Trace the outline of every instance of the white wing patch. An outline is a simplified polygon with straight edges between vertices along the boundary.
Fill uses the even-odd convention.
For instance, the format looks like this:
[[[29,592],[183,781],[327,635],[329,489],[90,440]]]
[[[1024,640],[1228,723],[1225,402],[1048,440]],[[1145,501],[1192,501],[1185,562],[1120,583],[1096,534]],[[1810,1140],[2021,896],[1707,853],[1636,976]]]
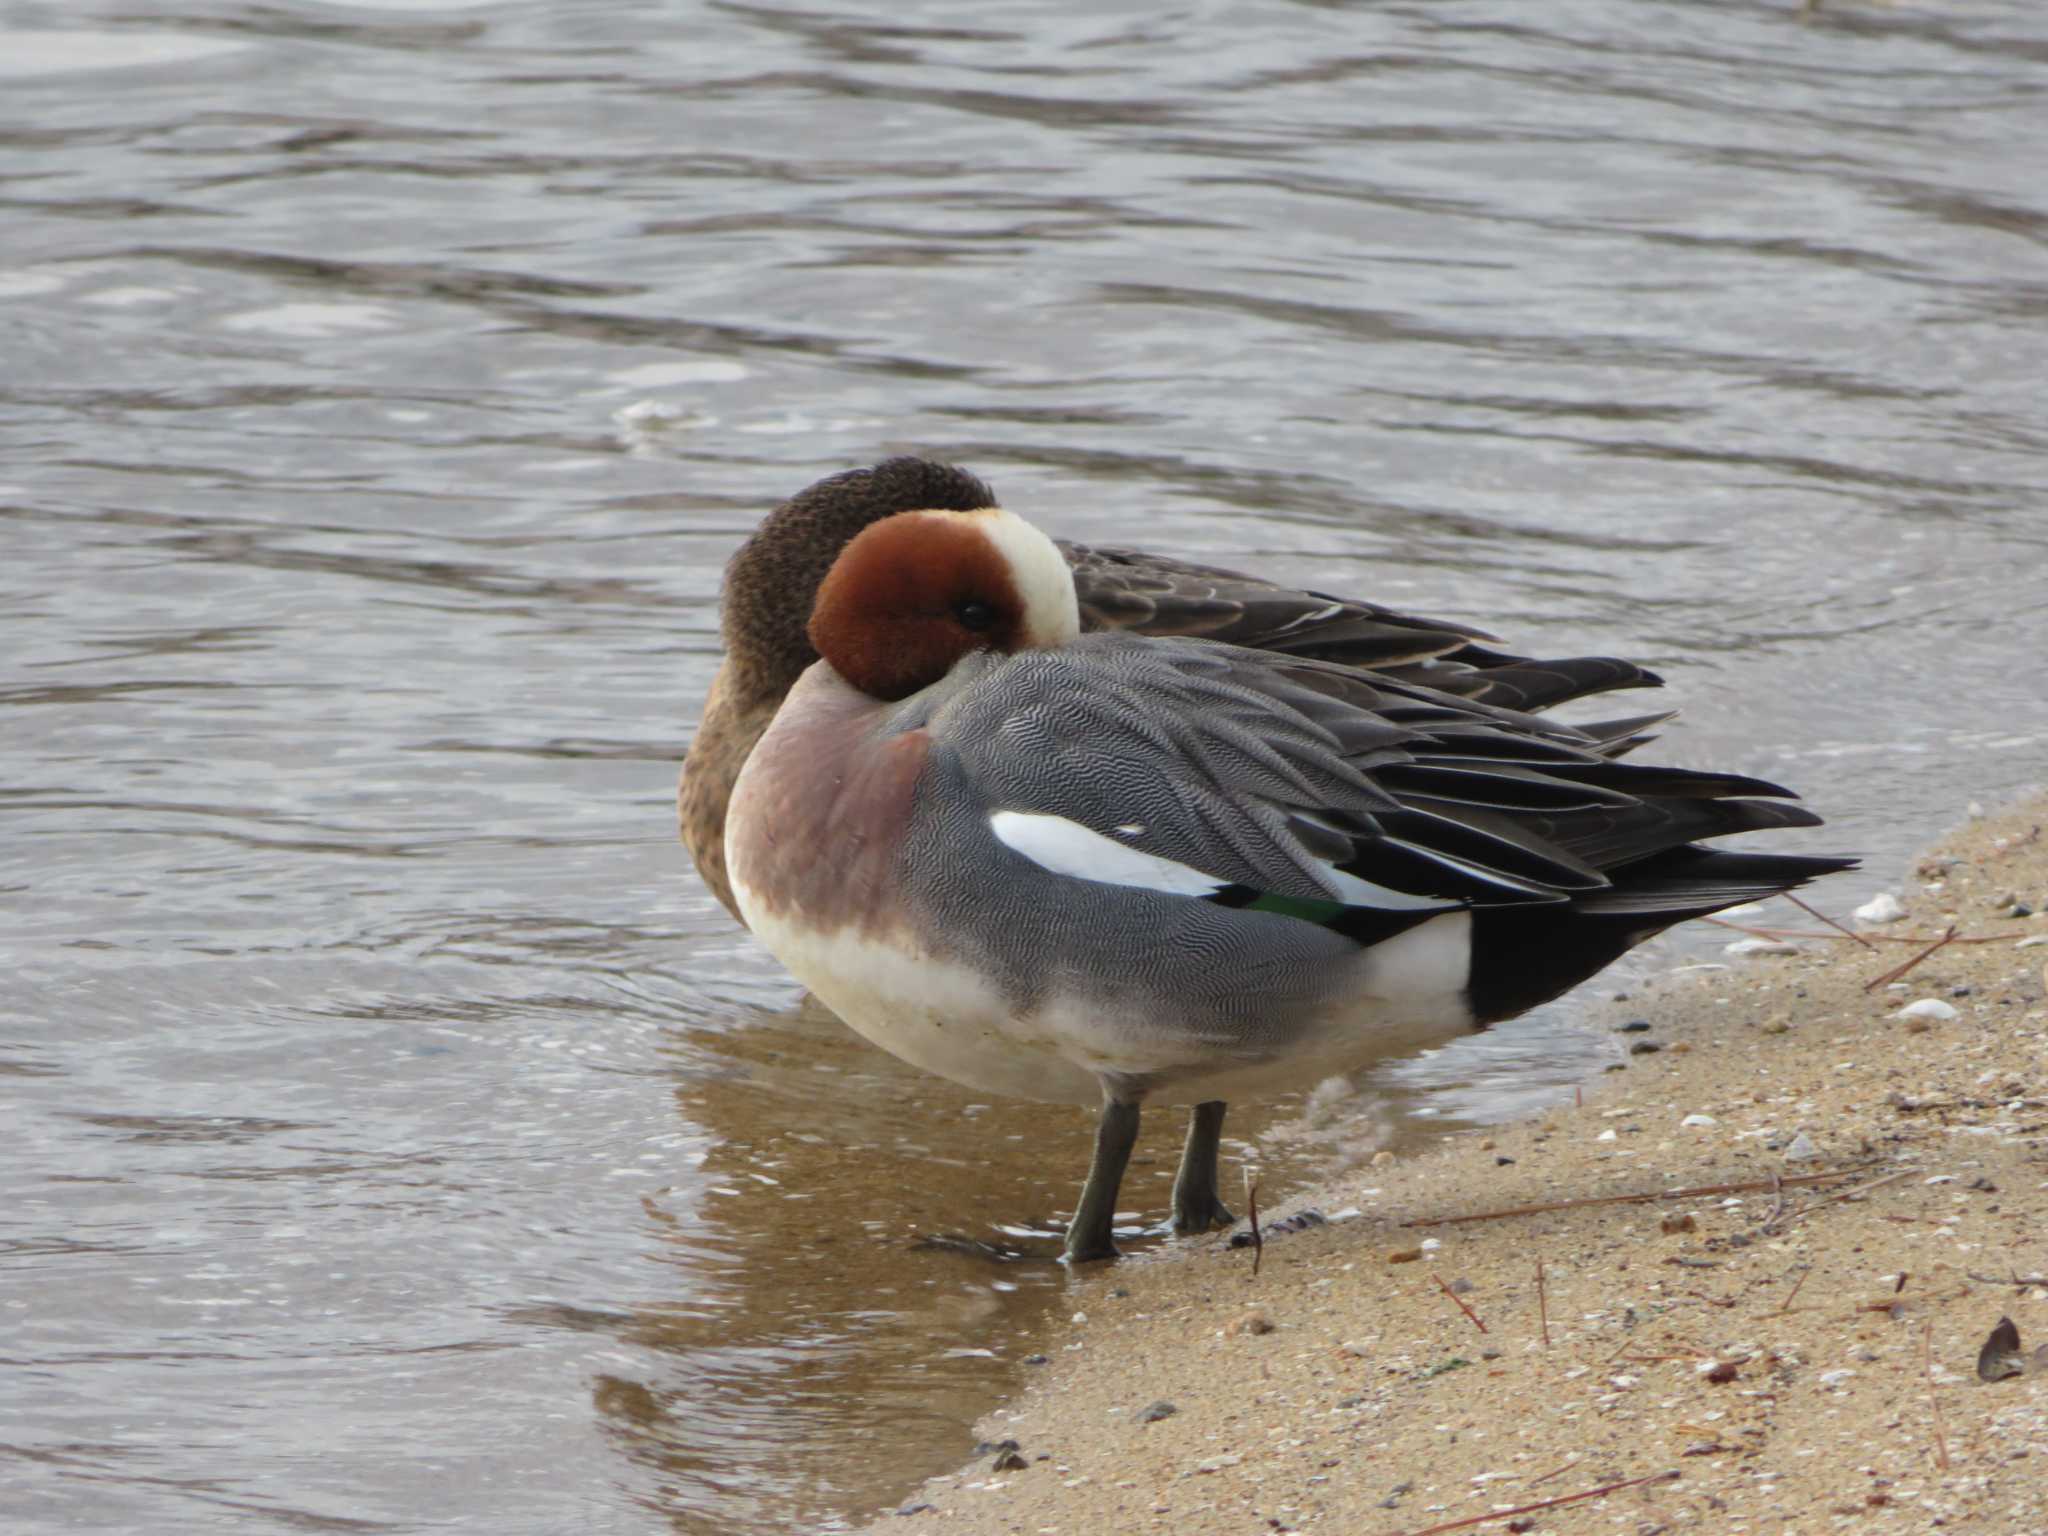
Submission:
[[[1132,848],[1058,815],[1004,810],[991,813],[988,824],[999,842],[1051,873],[1104,883],[1200,898],[1211,896],[1232,882],[1159,855]],[[1336,901],[1386,911],[1452,910],[1461,903],[1387,887],[1316,861],[1317,871]],[[1145,830],[1141,824],[1129,823],[1115,828],[1120,835],[1139,835]]]
[[[1104,883],[1196,897],[1211,896],[1229,882],[1164,857],[1130,848],[1067,818],[1048,814],[1001,810],[989,815],[990,829],[1002,844],[1051,873]]]

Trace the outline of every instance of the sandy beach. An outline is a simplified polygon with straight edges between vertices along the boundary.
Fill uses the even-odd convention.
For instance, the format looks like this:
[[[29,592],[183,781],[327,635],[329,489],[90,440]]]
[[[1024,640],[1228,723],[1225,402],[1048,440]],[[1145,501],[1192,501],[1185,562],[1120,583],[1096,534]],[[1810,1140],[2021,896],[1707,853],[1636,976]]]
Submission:
[[[1330,1219],[1269,1237],[1260,1260],[1219,1236],[1088,1272],[1024,1393],[979,1426],[990,1447],[960,1471],[931,1481],[872,1530],[1051,1533],[1323,1531],[1408,1536],[1468,1529],[1556,1532],[2048,1532],[2048,1348],[2048,1215],[2048,797],[1971,822],[1891,880],[1905,915],[1846,938],[1781,900],[1737,918],[1769,934],[1725,933],[1741,950],[1673,970],[1601,1007],[1618,1063],[1571,1104],[1522,1125],[1451,1135],[1421,1154],[1372,1162],[1263,1216],[1268,1227],[1306,1207]],[[2028,1358],[1979,1371],[1980,1349],[2008,1316]]]

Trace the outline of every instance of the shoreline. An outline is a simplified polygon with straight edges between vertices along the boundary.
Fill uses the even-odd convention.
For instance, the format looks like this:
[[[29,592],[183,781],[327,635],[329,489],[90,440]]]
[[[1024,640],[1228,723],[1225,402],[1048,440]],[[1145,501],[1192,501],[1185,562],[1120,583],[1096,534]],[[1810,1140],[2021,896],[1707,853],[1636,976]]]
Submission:
[[[1270,1237],[1259,1260],[1220,1234],[1076,1277],[1069,1322],[1036,1344],[1051,1359],[1020,1395],[981,1421],[984,1442],[1018,1444],[927,1482],[869,1530],[1013,1533],[1332,1531],[1408,1536],[1441,1529],[1961,1532],[2035,1536],[2048,1529],[2048,1356],[2022,1376],[1980,1381],[1977,1355],[1993,1325],[2009,1315],[2027,1353],[2048,1342],[2048,1287],[2009,1280],[2048,1272],[2048,795],[1961,828],[1893,881],[1908,915],[1855,941],[1776,900],[1737,921],[1824,938],[1727,934],[1736,951],[1667,972],[1596,1008],[1627,1033],[1627,1064],[1586,1086],[1581,1100],[1515,1124],[1449,1133],[1427,1150],[1348,1171],[1263,1216],[1266,1228],[1307,1207],[1333,1219]],[[1960,935],[1887,984],[1897,968],[1954,924]]]

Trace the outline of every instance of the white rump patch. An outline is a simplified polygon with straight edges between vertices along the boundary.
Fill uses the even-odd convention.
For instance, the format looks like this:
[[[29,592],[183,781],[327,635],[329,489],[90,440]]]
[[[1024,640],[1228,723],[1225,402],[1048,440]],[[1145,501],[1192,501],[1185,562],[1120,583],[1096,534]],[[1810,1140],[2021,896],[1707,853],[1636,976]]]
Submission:
[[[1374,995],[1393,1000],[1448,996],[1462,993],[1470,981],[1472,916],[1469,911],[1445,912],[1374,946],[1368,952],[1371,965],[1369,988]]]
[[[1178,862],[1125,846],[1069,819],[1055,815],[1004,810],[990,814],[989,825],[996,838],[1013,851],[1051,873],[1104,883],[1195,897],[1209,897],[1229,883]]]

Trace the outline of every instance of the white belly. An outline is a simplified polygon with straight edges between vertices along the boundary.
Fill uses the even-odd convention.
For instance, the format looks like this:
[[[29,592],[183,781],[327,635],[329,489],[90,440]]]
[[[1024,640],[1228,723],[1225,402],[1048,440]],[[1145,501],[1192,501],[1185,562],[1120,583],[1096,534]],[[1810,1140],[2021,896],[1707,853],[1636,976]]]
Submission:
[[[749,903],[746,886],[736,882],[735,894],[753,932],[819,1000],[868,1041],[924,1070],[982,1092],[1036,1101],[1096,1105],[1103,1099],[1098,1072],[1122,1070],[1075,1036],[1071,1026],[1062,1030],[1057,1008],[1019,1017],[979,973],[956,963],[932,958],[909,946],[843,930],[824,936]]]
[[[1306,1088],[1328,1076],[1440,1043],[1472,1027],[1461,993],[1469,918],[1450,914],[1359,957],[1358,988],[1314,1017],[1290,1020],[1257,1043],[1198,1038],[1179,1025],[1169,999],[1111,1017],[1099,1000],[1054,994],[1030,1012],[1018,1013],[982,974],[956,962],[930,957],[906,934],[879,936],[844,928],[827,935],[766,908],[739,879],[734,892],[751,929],[815,996],[865,1039],[915,1066],[981,1092],[1043,1102],[1099,1104],[1105,1075],[1144,1085],[1148,1102],[1183,1104]]]

